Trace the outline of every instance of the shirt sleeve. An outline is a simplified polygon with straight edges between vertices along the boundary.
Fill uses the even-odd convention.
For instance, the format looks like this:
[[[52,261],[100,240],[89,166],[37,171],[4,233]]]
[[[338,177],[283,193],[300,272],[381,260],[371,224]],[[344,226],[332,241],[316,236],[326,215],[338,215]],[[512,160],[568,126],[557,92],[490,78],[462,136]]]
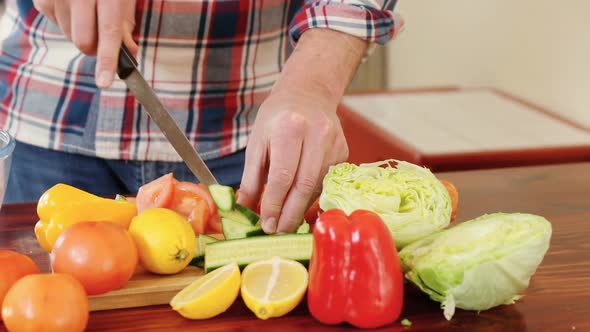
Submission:
[[[307,0],[291,21],[289,28],[289,35],[292,43],[295,44],[304,32],[313,28],[327,28],[349,34],[377,44],[383,45],[395,37],[398,32],[403,28],[404,23],[403,18],[393,11],[397,0],[383,1],[358,0],[342,1],[313,1]]]

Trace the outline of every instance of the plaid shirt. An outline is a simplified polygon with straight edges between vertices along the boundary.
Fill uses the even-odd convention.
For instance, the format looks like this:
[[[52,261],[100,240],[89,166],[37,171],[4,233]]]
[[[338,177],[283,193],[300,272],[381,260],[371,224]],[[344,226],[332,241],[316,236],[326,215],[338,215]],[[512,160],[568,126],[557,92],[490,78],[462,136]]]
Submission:
[[[221,0],[147,1],[137,0],[135,30],[133,36],[139,46],[138,58],[139,69],[204,159],[220,157],[244,148],[258,108],[268,94],[292,48],[301,34],[311,28],[330,28],[363,38],[374,43],[384,44],[396,34],[403,21],[392,12],[396,1],[335,1]],[[22,142],[50,149],[111,159],[180,161],[179,157],[121,80],[117,79],[109,89],[99,90],[94,83],[95,57],[85,56],[66,40],[59,28],[36,11],[31,0],[8,0],[5,14],[0,22],[0,126]]]

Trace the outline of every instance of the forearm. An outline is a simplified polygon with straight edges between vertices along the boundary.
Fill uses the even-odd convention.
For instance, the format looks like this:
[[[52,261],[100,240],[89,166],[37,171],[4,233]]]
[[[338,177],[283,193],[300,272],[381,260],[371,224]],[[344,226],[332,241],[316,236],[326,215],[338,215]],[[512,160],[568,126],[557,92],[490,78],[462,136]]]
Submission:
[[[294,51],[288,59],[278,80],[273,89],[273,93],[292,93],[321,94],[336,105],[339,101],[366,53],[369,43],[359,38],[344,33],[326,29],[312,29],[305,32],[299,40]]]

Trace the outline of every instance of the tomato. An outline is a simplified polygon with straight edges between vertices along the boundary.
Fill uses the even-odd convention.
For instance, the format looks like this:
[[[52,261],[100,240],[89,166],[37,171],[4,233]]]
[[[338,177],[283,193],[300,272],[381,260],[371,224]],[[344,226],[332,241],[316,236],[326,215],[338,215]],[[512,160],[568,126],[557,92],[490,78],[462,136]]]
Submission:
[[[33,332],[42,331],[49,332],[66,331],[71,332],[84,331],[88,322],[89,312],[89,306],[87,297],[81,284],[71,276],[63,274],[32,274],[19,279],[8,292],[2,306],[2,314],[6,328],[12,332]]]
[[[180,214],[186,218],[190,215],[193,210],[201,201],[206,204],[205,199],[202,195],[200,186],[196,184],[188,182],[177,182],[175,186],[172,200],[170,204],[169,208]]]
[[[205,234],[208,223],[210,216],[209,208],[206,202],[202,199],[197,199],[199,200],[195,200],[196,203],[193,208],[189,215],[188,220],[191,225],[196,236],[200,234]]]
[[[214,214],[209,220],[209,229],[213,232],[217,233],[221,233],[222,231],[221,215],[220,217],[219,214]]]
[[[68,227],[58,238],[50,256],[54,272],[71,274],[81,283],[89,295],[101,294],[121,287],[131,278],[138,264],[138,253],[134,242],[128,231],[119,225],[107,222],[81,222]]]
[[[12,285],[18,280],[26,275],[38,273],[40,272],[38,266],[34,263],[32,259],[27,256],[11,250],[0,250],[0,304],[2,304],[4,297]]]
[[[172,173],[169,173],[161,177],[140,187],[135,202],[139,213],[149,208],[167,207],[173,197],[174,185],[174,178]]]
[[[452,206],[451,221],[453,221],[456,217],[458,210],[458,205],[459,195],[457,190],[455,186],[449,181],[442,179],[444,180],[440,180],[440,181],[446,188],[449,193],[452,202]]]
[[[190,201],[197,198],[204,199],[208,206],[210,214],[211,215],[217,214],[217,207],[205,185],[201,184],[197,184],[189,182],[177,182],[175,186],[173,202],[171,204],[170,208],[174,210],[178,213],[183,214],[182,211],[176,209],[183,209],[185,205],[187,205],[186,209],[190,210],[187,215],[193,210],[187,207],[196,203]]]
[[[323,212],[322,211],[319,205],[319,196],[308,209],[305,214],[304,217],[308,224],[314,224],[318,217],[319,213]]]

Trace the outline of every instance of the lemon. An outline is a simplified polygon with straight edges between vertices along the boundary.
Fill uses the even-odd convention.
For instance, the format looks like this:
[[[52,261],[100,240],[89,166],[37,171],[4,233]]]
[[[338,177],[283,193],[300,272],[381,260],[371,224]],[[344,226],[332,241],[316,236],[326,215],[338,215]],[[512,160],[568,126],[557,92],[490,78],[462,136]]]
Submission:
[[[252,263],[246,267],[242,273],[241,295],[248,308],[255,313],[258,318],[265,319],[283,316],[295,308],[301,301],[307,289],[308,283],[308,273],[306,268],[299,262],[278,257],[273,258]]]
[[[171,307],[185,318],[194,319],[205,319],[213,317],[226,311],[236,299],[240,290],[240,271],[237,263],[230,263],[207,274],[183,289],[173,297],[170,303]]]
[[[194,256],[196,248],[195,234],[191,226],[186,219],[177,213],[171,210],[162,208],[152,208],[144,211],[140,214],[132,219],[129,229],[129,231],[137,247],[141,264],[145,269],[153,273],[162,274],[173,274],[182,271],[190,262]]]

